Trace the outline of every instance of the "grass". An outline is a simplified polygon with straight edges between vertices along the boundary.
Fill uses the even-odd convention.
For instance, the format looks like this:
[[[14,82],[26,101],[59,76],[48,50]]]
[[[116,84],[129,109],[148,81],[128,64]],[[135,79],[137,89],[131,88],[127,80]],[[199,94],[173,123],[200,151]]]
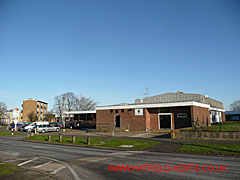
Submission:
[[[240,122],[224,122],[226,123],[222,123],[221,127],[221,131],[240,131]],[[220,131],[220,125],[218,124],[214,125],[211,126],[207,128],[210,130],[213,131]]]
[[[134,149],[143,149],[151,147],[159,143],[155,141],[142,140],[138,140],[118,139],[106,139],[94,138],[90,138],[90,142],[91,142],[89,146],[111,147],[115,148]],[[51,136],[51,142],[58,143],[69,144],[73,144],[72,142],[72,137],[68,136],[63,136],[62,138],[62,142],[59,142],[59,136]],[[31,140],[48,142],[48,136],[46,135],[37,135],[35,136],[31,136],[28,138],[25,139],[27,140]],[[85,137],[76,137],[76,141],[74,144],[84,146],[88,146],[87,143],[87,138]],[[119,147],[122,145],[131,145],[134,147]]]
[[[240,145],[230,144],[222,144],[220,145],[216,144],[198,143],[190,143],[182,146],[178,149],[178,152],[191,153],[211,154],[224,155],[240,155]]]
[[[11,132],[1,131],[0,134],[0,136],[9,136],[13,134]],[[14,135],[19,135],[19,134],[14,132]]]
[[[21,168],[15,165],[7,164],[0,164],[0,177],[5,175],[12,174],[17,171],[21,170]]]
[[[240,121],[236,122],[225,122],[221,124],[221,131],[226,132],[231,132],[240,131]],[[195,130],[200,131],[220,131],[220,124],[215,124],[207,127],[199,128],[198,128]],[[194,131],[191,129],[183,129],[185,130],[181,130],[184,131]]]

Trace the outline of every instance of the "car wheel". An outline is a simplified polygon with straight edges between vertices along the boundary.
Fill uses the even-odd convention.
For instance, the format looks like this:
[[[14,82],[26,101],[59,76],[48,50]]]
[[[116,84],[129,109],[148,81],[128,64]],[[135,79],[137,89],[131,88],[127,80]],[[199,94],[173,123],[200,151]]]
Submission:
[[[56,130],[58,133],[59,129],[59,128],[57,128]]]
[[[44,133],[45,133],[45,132],[44,128],[41,132]]]

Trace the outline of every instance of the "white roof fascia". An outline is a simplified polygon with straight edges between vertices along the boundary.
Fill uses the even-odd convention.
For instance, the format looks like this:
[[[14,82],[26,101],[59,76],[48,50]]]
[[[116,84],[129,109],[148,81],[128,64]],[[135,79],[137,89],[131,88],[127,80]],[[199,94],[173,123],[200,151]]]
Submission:
[[[225,112],[225,110],[224,109],[220,109],[212,107],[210,107],[210,110],[220,111],[221,112]]]
[[[166,103],[150,104],[134,104],[126,105],[120,106],[122,105],[116,106],[100,106],[96,107],[96,110],[100,110],[117,109],[127,109],[144,108],[155,108],[168,107],[185,106],[195,106],[207,108],[210,108],[210,105],[197,102],[191,101],[189,102],[182,102]]]
[[[65,111],[64,114],[89,114],[96,113],[96,110],[92,110],[94,111]]]

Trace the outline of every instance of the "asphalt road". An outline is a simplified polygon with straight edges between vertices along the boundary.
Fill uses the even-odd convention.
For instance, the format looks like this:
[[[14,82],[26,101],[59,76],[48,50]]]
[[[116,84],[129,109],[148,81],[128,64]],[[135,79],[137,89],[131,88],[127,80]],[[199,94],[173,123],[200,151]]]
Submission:
[[[31,169],[46,173],[50,175],[49,178],[73,180],[86,179],[205,179],[240,179],[240,157],[207,156],[201,155],[194,155],[171,153],[163,153],[140,151],[127,151],[111,150],[77,147],[39,143],[25,142],[5,137],[0,137],[0,161],[15,164],[24,168]],[[124,172],[118,171],[110,172],[108,167],[112,165],[125,165],[138,166],[137,171],[131,169]],[[217,171],[217,167],[221,167],[221,171]],[[208,169],[212,170],[214,167],[214,171],[203,171]],[[185,166],[187,165],[195,165],[193,166]],[[169,167],[172,169],[168,171]]]

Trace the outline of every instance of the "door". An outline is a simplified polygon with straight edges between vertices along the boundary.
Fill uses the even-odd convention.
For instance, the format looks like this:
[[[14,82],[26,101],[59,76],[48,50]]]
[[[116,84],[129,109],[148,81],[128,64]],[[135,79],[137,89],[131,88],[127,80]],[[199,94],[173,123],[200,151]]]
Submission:
[[[120,115],[116,115],[115,118],[115,126],[116,128],[120,128]]]
[[[160,125],[160,129],[171,129],[171,115],[159,115]]]

